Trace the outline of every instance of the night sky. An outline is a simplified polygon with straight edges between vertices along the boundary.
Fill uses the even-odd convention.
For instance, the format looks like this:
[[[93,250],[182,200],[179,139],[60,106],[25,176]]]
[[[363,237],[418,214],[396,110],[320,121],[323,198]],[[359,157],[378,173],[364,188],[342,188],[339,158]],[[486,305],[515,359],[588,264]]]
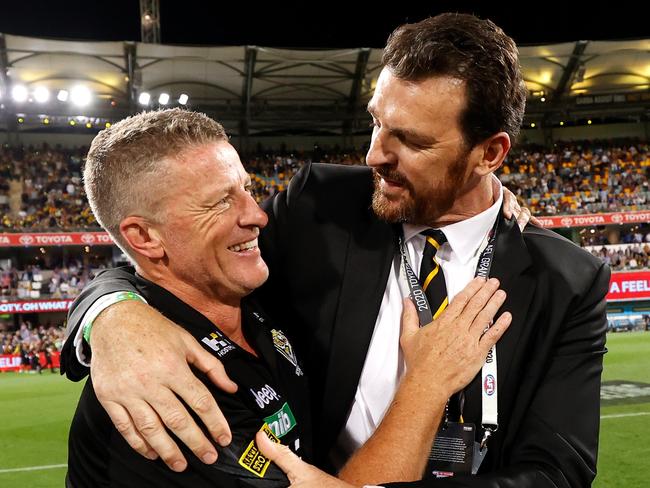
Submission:
[[[252,2],[237,0],[228,2],[207,0],[161,0],[161,24],[162,42],[170,44],[255,45],[281,47],[331,48],[350,47],[382,47],[388,35],[397,25],[446,11],[468,12],[492,19],[520,44],[537,44],[579,40],[650,38],[650,23],[642,7],[643,1],[546,1],[494,2],[433,1],[415,2],[395,0],[384,0],[379,8],[379,2],[333,2],[325,0],[306,0],[299,2]],[[140,40],[139,2],[135,0],[69,0],[63,1],[3,0],[0,4],[0,32],[42,37],[101,40]]]

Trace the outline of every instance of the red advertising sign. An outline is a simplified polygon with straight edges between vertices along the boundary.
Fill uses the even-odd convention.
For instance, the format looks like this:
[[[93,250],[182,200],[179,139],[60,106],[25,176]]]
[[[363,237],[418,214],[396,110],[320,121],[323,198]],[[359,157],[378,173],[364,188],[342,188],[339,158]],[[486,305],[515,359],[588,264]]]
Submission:
[[[0,302],[0,314],[38,313],[55,312],[67,312],[74,299],[54,299],[52,300],[15,301],[8,301]]]
[[[77,232],[73,233],[4,233],[0,234],[0,247],[38,247],[68,245],[112,245],[113,242],[109,234],[105,232]]]
[[[71,245],[89,246],[96,245],[113,245],[113,240],[107,232],[74,232],[72,233],[0,233],[0,247],[37,247]],[[591,214],[548,216],[538,217],[544,227],[549,228],[587,227],[601,225],[630,224],[650,222],[650,210],[645,211],[637,211]]]
[[[18,371],[22,369],[31,369],[29,365],[23,365],[21,359],[21,355],[0,355],[0,371]],[[51,354],[52,363],[50,367],[56,368],[60,368],[60,353],[56,351]],[[42,368],[48,367],[45,357],[45,355],[42,351],[39,355],[39,362]]]
[[[618,272],[612,273],[607,298],[608,301],[624,301],[650,299],[650,271],[638,271],[634,272]]]
[[[569,227],[585,227],[601,225],[628,224],[650,222],[650,211],[630,211],[628,212],[570,215],[538,217],[544,227],[550,228]]]

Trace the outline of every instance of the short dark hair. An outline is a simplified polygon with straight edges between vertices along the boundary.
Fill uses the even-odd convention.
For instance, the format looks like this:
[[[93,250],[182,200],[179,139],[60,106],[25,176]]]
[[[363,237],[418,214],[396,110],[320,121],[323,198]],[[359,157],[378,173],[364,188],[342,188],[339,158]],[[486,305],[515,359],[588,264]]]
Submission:
[[[168,183],[163,181],[168,171],[167,158],[180,156],[184,151],[200,145],[228,139],[223,126],[204,114],[179,108],[172,108],[141,113],[128,117],[101,131],[92,141],[84,166],[84,185],[90,206],[97,220],[109,233],[121,249],[131,256],[131,252],[120,232],[120,222],[131,214],[145,216],[155,221],[160,221],[161,209],[158,201],[164,189],[169,187]]]
[[[520,68],[516,43],[490,20],[483,20],[468,14],[444,13],[413,24],[405,24],[399,27],[389,36],[382,60],[383,64],[398,78],[409,81],[416,81],[436,76],[450,76],[464,81],[466,85],[467,103],[460,121],[466,144],[471,147],[497,132],[506,131],[514,141],[519,133],[523,119],[527,91]]]

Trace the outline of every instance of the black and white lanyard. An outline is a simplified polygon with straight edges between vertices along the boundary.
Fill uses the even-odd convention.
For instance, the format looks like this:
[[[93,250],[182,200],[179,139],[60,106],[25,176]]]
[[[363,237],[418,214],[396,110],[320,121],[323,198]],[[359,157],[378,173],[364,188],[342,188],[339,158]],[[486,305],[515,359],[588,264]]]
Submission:
[[[482,369],[482,427],[484,432],[480,447],[483,448],[491,434],[498,429],[497,356],[495,344],[490,350]],[[419,319],[420,327],[427,325],[433,320],[432,312],[425,294],[415,273],[408,259],[403,232],[399,232],[398,237],[398,246],[401,256],[401,269],[403,269],[406,282],[409,288],[409,297],[415,305]],[[494,225],[478,249],[483,248],[480,255],[474,277],[481,277],[488,280],[494,256],[497,232],[500,217],[498,217]]]

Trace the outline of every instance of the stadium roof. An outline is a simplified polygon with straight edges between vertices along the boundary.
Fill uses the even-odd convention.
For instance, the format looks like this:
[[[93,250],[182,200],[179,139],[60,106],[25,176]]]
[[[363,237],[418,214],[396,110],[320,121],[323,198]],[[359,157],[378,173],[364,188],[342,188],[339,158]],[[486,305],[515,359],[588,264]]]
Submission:
[[[160,45],[131,42],[89,42],[56,40],[0,34],[0,101],[7,129],[17,114],[28,122],[57,121],[83,114],[95,122],[115,120],[144,107],[137,102],[143,91],[152,95],[148,107],[157,107],[160,93],[170,94],[172,106],[183,92],[189,96],[189,106],[209,113],[224,123],[231,133],[242,135],[252,134],[317,132],[350,135],[367,131],[365,108],[381,68],[381,49],[363,48],[328,50],[282,49],[253,46],[225,47]],[[572,118],[600,115],[604,113],[647,116],[650,109],[650,39],[618,41],[585,41],[520,47],[520,58],[530,95],[527,116],[534,119]],[[72,90],[75,85],[84,85],[92,94],[92,102],[85,108],[55,99],[60,90]],[[35,100],[34,89],[46,87],[50,94],[49,101],[40,103]],[[18,103],[11,94],[16,86],[26,87],[27,100]]]

